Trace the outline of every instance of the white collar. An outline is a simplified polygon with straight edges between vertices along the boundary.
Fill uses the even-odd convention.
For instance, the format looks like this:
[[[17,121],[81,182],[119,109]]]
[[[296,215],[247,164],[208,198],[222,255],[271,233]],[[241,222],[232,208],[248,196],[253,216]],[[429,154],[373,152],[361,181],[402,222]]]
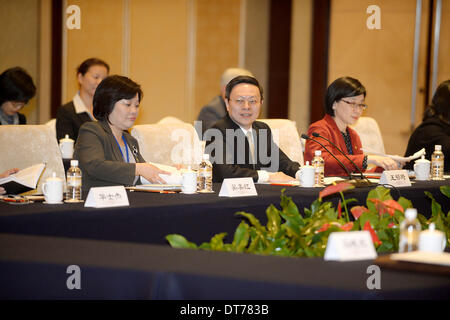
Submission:
[[[247,132],[249,132],[253,134],[253,130],[252,127],[249,129],[248,130],[244,128],[241,126],[239,126],[242,131],[243,131],[244,135],[247,135]]]
[[[77,93],[73,99],[74,109],[75,107],[75,112],[78,114],[85,112],[94,120],[94,118],[93,116],[86,107],[78,92]]]

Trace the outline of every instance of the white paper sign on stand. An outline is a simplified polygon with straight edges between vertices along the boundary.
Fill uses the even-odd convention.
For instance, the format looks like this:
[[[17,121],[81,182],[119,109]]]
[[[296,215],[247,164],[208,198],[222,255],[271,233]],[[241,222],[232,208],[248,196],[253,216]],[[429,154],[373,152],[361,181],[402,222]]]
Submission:
[[[384,170],[381,176],[379,184],[388,184],[397,187],[411,186],[411,182],[410,182],[407,170]]]
[[[227,197],[232,197],[253,196],[257,196],[256,189],[252,178],[249,177],[245,178],[230,178],[224,179],[218,196]]]
[[[125,206],[129,206],[128,197],[124,186],[113,186],[109,187],[92,187],[89,191],[87,198],[85,202],[85,207],[103,208],[112,207]]]
[[[370,233],[367,231],[351,231],[347,232],[332,232],[329,236],[325,253],[324,260],[341,261],[372,260],[376,258],[377,254],[374,247]]]

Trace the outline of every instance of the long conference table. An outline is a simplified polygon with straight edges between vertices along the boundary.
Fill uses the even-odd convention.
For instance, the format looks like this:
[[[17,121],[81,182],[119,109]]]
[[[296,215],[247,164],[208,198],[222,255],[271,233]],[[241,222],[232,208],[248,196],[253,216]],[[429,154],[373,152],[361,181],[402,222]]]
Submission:
[[[279,207],[281,189],[296,203],[301,213],[317,198],[319,189],[265,185],[255,185],[259,196],[236,198],[218,197],[221,184],[214,184],[215,194],[197,194],[193,195],[128,192],[130,206],[99,209],[87,208],[82,204],[49,205],[41,203],[22,205],[0,204],[0,298],[13,299],[116,299],[319,299],[450,298],[450,280],[448,276],[382,269],[381,290],[367,289],[368,267],[375,261],[344,262],[327,262],[322,259],[269,257],[245,254],[173,249],[166,243],[165,236],[174,233],[183,235],[190,241],[200,244],[218,233],[227,232],[228,236],[224,241],[231,242],[234,231],[242,219],[234,214],[239,211],[253,213],[262,223],[266,222],[265,211],[270,204]],[[423,192],[430,191],[446,213],[450,210],[449,200],[440,193],[439,186],[450,184],[448,179],[444,181],[415,182],[412,187],[399,188],[390,192],[396,200],[400,195],[410,200],[420,213],[430,217],[431,201]],[[78,265],[83,271],[83,290],[68,290],[66,286],[68,265]],[[372,188],[359,188],[345,192],[345,197],[359,200],[353,205],[365,205],[367,194]],[[336,204],[340,197],[335,195],[325,199]]]

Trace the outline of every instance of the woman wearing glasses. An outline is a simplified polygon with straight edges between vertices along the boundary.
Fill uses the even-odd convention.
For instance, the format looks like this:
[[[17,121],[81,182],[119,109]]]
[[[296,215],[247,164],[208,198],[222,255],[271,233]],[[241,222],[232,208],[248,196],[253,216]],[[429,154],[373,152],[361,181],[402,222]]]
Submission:
[[[373,164],[386,170],[394,170],[399,168],[397,162],[388,157],[364,154],[362,150],[362,143],[356,131],[349,127],[357,121],[367,107],[365,103],[366,90],[362,84],[356,79],[349,77],[343,77],[335,80],[327,89],[325,100],[325,111],[326,115],[323,119],[311,124],[308,130],[308,136],[312,137],[314,132],[327,139],[319,137],[315,138],[320,142],[337,157],[350,172],[359,172],[352,163],[347,159],[330,143],[326,139],[330,140],[336,145],[363,171],[366,169],[369,164]],[[346,170],[319,144],[311,140],[307,140],[305,147],[304,160],[312,162],[315,150],[321,150],[323,158],[325,162],[325,176],[347,176]]]
[[[0,76],[0,125],[11,125],[26,124],[26,116],[18,112],[20,111],[36,93],[36,88],[30,75],[23,69],[19,67],[16,67],[5,70]]]

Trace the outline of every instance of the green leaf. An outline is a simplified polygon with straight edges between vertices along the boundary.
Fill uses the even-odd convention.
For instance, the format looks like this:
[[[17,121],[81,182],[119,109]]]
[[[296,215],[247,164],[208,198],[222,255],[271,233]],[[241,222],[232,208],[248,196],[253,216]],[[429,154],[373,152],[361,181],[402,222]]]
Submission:
[[[231,248],[235,251],[239,252],[243,252],[246,247],[247,247],[250,235],[249,234],[249,226],[243,221],[242,221],[236,230],[234,235],[234,239],[231,245]]]
[[[265,231],[265,227],[263,227],[258,219],[252,214],[241,211],[242,212],[238,212],[234,215],[239,215],[243,216],[247,218],[253,227],[254,226],[257,230],[264,231]]]
[[[228,234],[226,233],[219,233],[221,234],[217,234],[211,238],[210,245],[212,250],[222,251],[223,249],[223,238]]]
[[[403,208],[405,210],[408,208],[413,208],[413,205],[411,201],[403,197],[400,197],[397,201]]]
[[[443,194],[449,198],[450,198],[450,186],[446,185],[444,186],[440,186],[440,190]]]
[[[370,221],[370,223],[373,228],[377,228],[379,221],[378,215],[370,212],[365,212],[360,216],[359,221],[360,219],[360,224],[363,228],[367,221]]]
[[[271,204],[267,209],[266,211],[266,215],[268,220],[267,225],[267,229],[270,235],[274,237],[279,231],[280,230],[281,220],[280,214],[279,210],[276,209],[274,205]]]
[[[440,204],[438,204],[431,193],[427,191],[425,191],[425,193],[432,201],[432,217],[436,217],[438,214],[442,212],[442,210]]]
[[[371,190],[368,194],[367,199],[378,199],[381,201],[387,200],[392,198],[390,195],[390,190],[387,188],[380,186],[379,186],[374,189]],[[369,206],[370,201],[367,201],[367,206]]]
[[[197,247],[198,246],[194,243],[187,241],[188,240],[184,237],[180,235],[176,234],[170,234],[165,237],[166,239],[173,248],[181,248],[196,249]]]

